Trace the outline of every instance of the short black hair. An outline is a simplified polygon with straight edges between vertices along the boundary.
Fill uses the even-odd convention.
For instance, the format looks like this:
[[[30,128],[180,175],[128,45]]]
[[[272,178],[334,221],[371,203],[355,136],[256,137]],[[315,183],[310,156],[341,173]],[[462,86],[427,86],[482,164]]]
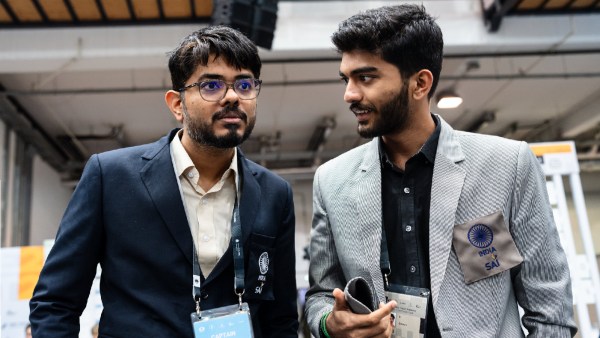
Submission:
[[[209,26],[196,31],[184,38],[176,48],[169,53],[169,61],[168,65],[170,70],[173,90],[177,90],[184,87],[185,83],[194,72],[199,65],[205,66],[208,64],[210,56],[220,57],[231,66],[237,69],[249,69],[255,78],[259,78],[262,64],[258,52],[256,45],[242,33],[230,27],[218,25],[220,26]]]
[[[443,39],[442,32],[435,19],[426,12],[423,6],[411,4],[403,4],[395,6],[387,6],[369,10],[355,15],[340,23],[338,30],[332,35],[332,41],[340,53],[362,50],[378,55],[387,62],[395,65],[399,70],[402,77],[406,79],[422,69],[428,69],[433,75],[432,87],[428,95],[430,99],[435,92],[442,66],[443,54]]]

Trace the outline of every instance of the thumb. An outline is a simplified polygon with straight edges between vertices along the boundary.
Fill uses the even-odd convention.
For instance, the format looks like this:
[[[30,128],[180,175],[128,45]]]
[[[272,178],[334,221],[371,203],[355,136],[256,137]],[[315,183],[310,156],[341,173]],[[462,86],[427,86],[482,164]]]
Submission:
[[[333,310],[336,311],[347,310],[348,308],[345,298],[344,293],[341,289],[337,288],[336,287],[333,291],[333,295],[335,300],[335,302]]]
[[[387,303],[380,302],[379,305],[379,309],[385,309],[383,310],[387,313],[391,313],[397,306],[397,302],[394,300],[392,300]]]

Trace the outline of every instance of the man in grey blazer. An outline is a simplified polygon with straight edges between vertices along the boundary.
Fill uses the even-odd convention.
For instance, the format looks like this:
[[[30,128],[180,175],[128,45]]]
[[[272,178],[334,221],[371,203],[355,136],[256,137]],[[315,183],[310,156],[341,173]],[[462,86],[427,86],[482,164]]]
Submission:
[[[373,140],[326,163],[317,170],[314,180],[314,213],[310,255],[310,288],[307,293],[306,314],[313,334],[320,337],[389,337],[394,329],[394,336],[459,337],[519,337],[524,336],[517,305],[524,309],[522,323],[531,337],[571,337],[576,331],[573,319],[570,277],[565,255],[560,245],[545,187],[545,178],[527,143],[453,130],[441,117],[430,113],[429,101],[435,91],[442,66],[443,40],[440,28],[422,6],[401,5],[376,9],[355,15],[340,24],[332,39],[341,55],[340,76],[346,83],[344,98],[357,118],[359,135]],[[374,292],[367,302],[375,304],[367,315],[351,312],[343,287],[354,277],[362,277]]]

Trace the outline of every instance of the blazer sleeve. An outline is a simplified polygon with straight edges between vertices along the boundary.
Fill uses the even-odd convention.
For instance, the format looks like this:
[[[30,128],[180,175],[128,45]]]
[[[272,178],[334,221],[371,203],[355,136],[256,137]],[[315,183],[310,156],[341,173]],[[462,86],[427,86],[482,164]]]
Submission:
[[[333,307],[334,301],[332,294],[334,288],[343,288],[345,284],[341,267],[338,258],[323,195],[321,183],[323,172],[323,167],[320,167],[315,174],[313,185],[313,217],[311,234],[310,249],[309,281],[310,287],[306,294],[306,299],[305,316],[312,333],[316,337],[320,337],[319,328],[319,322],[321,317],[327,312],[331,311]]]
[[[54,338],[78,336],[80,327],[79,318],[85,308],[103,245],[104,238],[102,223],[102,178],[100,165],[97,155],[93,155],[89,160],[64,214],[53,246],[44,265],[30,303],[30,319],[33,335],[37,338],[50,337]]]
[[[276,244],[275,266],[277,267],[277,276],[274,287],[274,292],[276,301],[269,304],[261,311],[264,315],[261,320],[261,324],[263,328],[262,333],[264,337],[298,337],[298,321],[297,296],[295,265],[295,217],[292,191],[290,186],[287,182],[285,185],[285,194],[286,200],[285,205],[279,225],[280,227]]]
[[[577,331],[573,318],[572,293],[568,263],[560,243],[546,189],[545,177],[537,160],[526,143],[522,142],[519,151],[516,180],[514,189],[510,221],[512,234],[519,251],[523,257],[523,263],[513,271],[513,282],[516,296],[519,304],[524,309],[523,324],[528,331],[530,337],[571,337]]]

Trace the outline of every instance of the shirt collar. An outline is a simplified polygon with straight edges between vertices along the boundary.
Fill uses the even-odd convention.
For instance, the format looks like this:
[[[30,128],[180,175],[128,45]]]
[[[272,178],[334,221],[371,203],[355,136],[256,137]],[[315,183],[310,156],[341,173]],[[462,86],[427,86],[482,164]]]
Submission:
[[[180,177],[185,174],[190,170],[195,167],[192,161],[187,152],[183,146],[180,138],[183,132],[181,128],[173,138],[170,145],[173,156],[173,160],[177,177]],[[222,177],[225,178],[229,176],[230,172],[233,173],[235,182],[236,190],[239,191],[239,180],[238,161],[237,148],[234,148],[234,154],[231,162],[228,168],[224,173]]]
[[[435,127],[434,132],[432,133],[416,155],[421,154],[431,163],[434,163],[439,137],[441,130],[441,124],[437,115],[431,114],[433,121],[434,119]],[[379,140],[379,151],[381,164],[384,165],[384,164],[393,165],[383,147],[383,141],[380,135]]]

